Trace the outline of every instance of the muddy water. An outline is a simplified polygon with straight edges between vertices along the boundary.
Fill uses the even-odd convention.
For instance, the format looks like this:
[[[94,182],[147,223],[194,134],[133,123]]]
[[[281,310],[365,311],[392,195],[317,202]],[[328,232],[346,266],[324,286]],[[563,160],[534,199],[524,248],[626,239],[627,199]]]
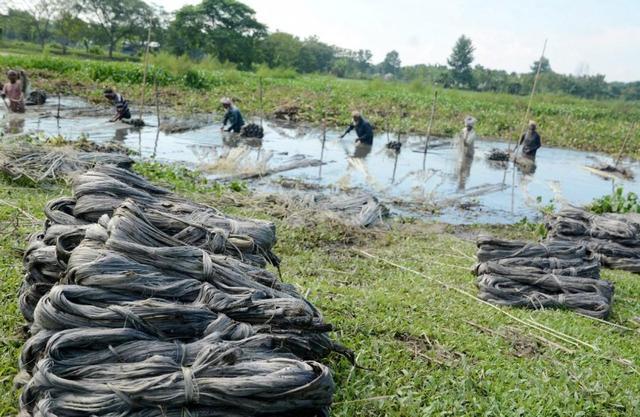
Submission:
[[[109,112],[95,110],[80,100],[73,98],[61,98],[61,118],[57,119],[57,101],[54,97],[51,103],[38,109],[30,108],[27,115],[1,119],[0,124],[6,133],[40,132],[45,135],[61,134],[68,138],[76,138],[84,135],[97,142],[118,141],[139,152],[142,158],[154,158],[161,161],[185,163],[193,167],[213,166],[212,177],[223,177],[241,172],[249,172],[257,166],[276,167],[303,155],[308,158],[322,159],[325,164],[319,167],[301,168],[253,181],[253,187],[264,190],[289,192],[274,181],[283,177],[299,180],[328,192],[340,192],[347,189],[360,189],[373,193],[391,206],[394,212],[404,215],[418,215],[452,223],[511,223],[526,217],[536,217],[540,206],[553,202],[557,206],[564,202],[581,205],[610,192],[618,183],[630,191],[640,191],[638,182],[600,178],[584,167],[611,160],[608,156],[571,150],[545,147],[539,150],[535,172],[524,172],[512,164],[498,165],[486,161],[486,154],[492,147],[506,148],[506,143],[487,140],[477,142],[474,155],[467,157],[460,154],[452,141],[436,140],[424,159],[424,139],[419,137],[402,137],[403,145],[399,153],[386,149],[387,135],[379,134],[371,148],[354,146],[354,136],[339,140],[339,132],[328,131],[324,142],[322,132],[311,128],[283,126],[269,123],[265,125],[265,138],[261,141],[247,141],[222,133],[216,125],[182,133],[164,134],[153,125],[138,129],[119,123],[106,123]],[[640,177],[640,163],[627,161],[627,165]],[[155,116],[149,115],[144,117],[148,124],[157,124]],[[434,205],[440,206],[434,215],[430,211]]]

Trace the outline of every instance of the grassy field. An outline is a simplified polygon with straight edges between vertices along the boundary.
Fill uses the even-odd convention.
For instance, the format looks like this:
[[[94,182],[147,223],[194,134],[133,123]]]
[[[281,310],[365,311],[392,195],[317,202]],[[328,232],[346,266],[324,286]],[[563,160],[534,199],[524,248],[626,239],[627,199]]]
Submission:
[[[354,350],[363,369],[354,368],[346,361],[336,357],[329,360],[338,386],[332,416],[425,416],[640,416],[640,360],[638,324],[640,313],[640,280],[631,274],[606,271],[603,277],[614,281],[617,289],[611,322],[630,327],[630,331],[564,311],[496,310],[450,289],[457,288],[476,294],[470,270],[475,250],[472,237],[483,230],[494,234],[534,238],[532,233],[518,228],[456,227],[436,224],[393,222],[388,230],[364,231],[309,217],[301,226],[290,223],[278,202],[259,198],[245,191],[220,191],[215,195],[176,176],[165,175],[155,166],[153,178],[176,185],[179,191],[197,200],[215,205],[228,213],[275,220],[278,230],[277,254],[282,255],[284,280],[296,284],[336,327],[334,338]],[[17,357],[23,338],[21,317],[17,309],[17,293],[22,276],[19,249],[24,247],[27,234],[40,229],[45,201],[70,192],[62,185],[40,188],[20,188],[0,181],[0,317],[0,416],[16,414],[17,393],[12,390],[12,379],[16,371]],[[531,320],[567,334],[579,341],[566,341],[503,315],[504,311],[521,320]],[[417,275],[363,255],[360,250],[406,266],[424,275]]]
[[[291,71],[263,69],[253,72],[240,72],[215,62],[194,63],[166,55],[161,55],[152,59],[154,64],[147,79],[150,85],[157,79],[163,109],[185,114],[219,110],[219,97],[232,96],[245,113],[255,116],[260,114],[261,106],[268,115],[281,106],[297,106],[301,121],[319,123],[324,117],[330,125],[346,125],[352,109],[360,109],[381,130],[426,133],[433,95],[433,87],[420,83],[347,80],[317,75],[298,75]],[[544,144],[616,154],[633,122],[640,118],[640,107],[637,102],[595,101],[555,95],[540,95],[535,98],[531,118],[537,119]],[[0,70],[18,66],[28,71],[35,86],[53,93],[76,94],[100,103],[102,88],[109,85],[125,92],[134,104],[141,99],[143,72],[142,65],[138,63],[85,60],[37,55],[14,55],[10,54],[0,55]],[[458,131],[465,115],[470,114],[478,119],[477,130],[481,136],[515,139],[523,127],[528,98],[514,95],[469,92],[457,90],[440,90],[435,121],[431,133],[448,137]],[[636,131],[626,152],[640,158],[640,132]],[[264,99],[262,107],[259,98],[260,78],[264,87]],[[147,90],[147,104],[154,99],[150,86]]]

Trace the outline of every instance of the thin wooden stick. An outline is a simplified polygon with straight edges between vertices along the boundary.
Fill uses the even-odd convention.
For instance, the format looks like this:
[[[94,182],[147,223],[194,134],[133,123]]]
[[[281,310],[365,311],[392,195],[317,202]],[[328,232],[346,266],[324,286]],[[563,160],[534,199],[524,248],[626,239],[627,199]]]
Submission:
[[[634,122],[628,132],[623,142],[622,146],[618,155],[615,161],[615,167],[619,167],[618,166],[622,157],[628,141],[631,137],[637,126],[637,122]]]
[[[262,128],[263,124],[264,113],[263,100],[263,84],[262,77],[259,77],[259,90],[260,110],[260,125]]]
[[[436,109],[436,105],[438,93],[437,89],[436,91],[435,89],[434,94],[430,118],[427,129],[427,134],[425,148],[424,152],[425,156],[425,160],[426,159],[426,155],[428,151],[428,146],[430,141],[430,137],[431,131]]]
[[[359,249],[351,249],[355,252],[370,258],[422,277],[428,280],[436,283],[442,286],[446,289],[454,291],[489,307],[515,321],[527,327],[549,334],[574,346],[579,347],[581,346],[589,348],[595,352],[600,352],[599,348],[567,334],[551,328],[532,319],[525,320],[521,319],[497,306],[479,298],[469,292],[451,285],[443,281],[420,272],[388,260],[381,258]],[[633,366],[633,362],[623,358],[610,357],[599,353],[595,353],[591,356],[617,363],[628,368],[635,373],[640,375],[640,371]]]
[[[144,112],[145,100],[146,83],[148,64],[148,59],[149,47],[151,35],[151,24],[149,25],[147,41],[145,50],[144,63],[142,90],[141,102],[140,113],[140,120],[142,120],[143,112]]]
[[[527,109],[525,114],[524,123],[524,127],[522,131],[520,136],[516,138],[516,146],[514,149],[514,154],[516,153],[519,147],[520,138],[525,134],[532,104],[532,102],[540,75],[542,64],[546,50],[547,44],[547,38],[545,40],[541,56],[538,65],[532,88],[529,99]],[[510,153],[511,149],[511,141],[509,141],[508,150]]]

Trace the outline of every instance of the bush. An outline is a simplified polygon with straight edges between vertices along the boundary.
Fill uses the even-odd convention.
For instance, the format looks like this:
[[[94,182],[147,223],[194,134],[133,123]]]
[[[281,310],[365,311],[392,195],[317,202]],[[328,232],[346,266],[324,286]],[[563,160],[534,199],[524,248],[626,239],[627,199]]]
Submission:
[[[623,187],[617,187],[613,194],[604,196],[593,201],[589,207],[590,211],[600,214],[607,213],[640,213],[640,201],[637,194],[633,192],[629,192],[625,196]]]

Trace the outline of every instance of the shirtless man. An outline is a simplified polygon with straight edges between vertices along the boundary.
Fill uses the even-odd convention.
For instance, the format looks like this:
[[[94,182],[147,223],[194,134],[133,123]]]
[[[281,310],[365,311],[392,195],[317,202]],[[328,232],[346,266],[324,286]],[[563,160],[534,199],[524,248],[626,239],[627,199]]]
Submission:
[[[18,113],[25,113],[25,106],[23,88],[22,82],[17,71],[11,69],[7,74],[9,82],[5,83],[0,94],[0,98],[1,96],[3,101],[6,98],[10,101],[8,106],[11,112]]]

